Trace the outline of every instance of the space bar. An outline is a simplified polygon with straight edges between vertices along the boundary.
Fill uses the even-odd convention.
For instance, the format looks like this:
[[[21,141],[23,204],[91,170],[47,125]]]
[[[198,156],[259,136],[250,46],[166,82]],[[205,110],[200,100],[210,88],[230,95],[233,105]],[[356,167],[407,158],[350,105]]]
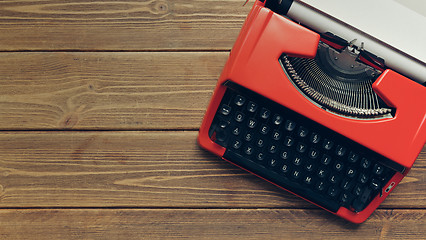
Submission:
[[[257,175],[263,178],[300,196],[320,206],[325,208],[330,211],[336,213],[340,207],[340,206],[337,202],[330,199],[323,198],[325,197],[299,184],[292,181],[288,178],[268,169],[263,166],[252,161],[238,154],[228,150],[227,149],[225,153],[222,157]]]

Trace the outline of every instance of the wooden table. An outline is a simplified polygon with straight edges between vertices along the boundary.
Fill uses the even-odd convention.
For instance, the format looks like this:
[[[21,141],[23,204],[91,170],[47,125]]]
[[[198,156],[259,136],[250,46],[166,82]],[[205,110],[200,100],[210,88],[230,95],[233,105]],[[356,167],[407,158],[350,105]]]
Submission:
[[[196,142],[197,131],[217,79],[251,4],[244,7],[242,0],[214,1],[191,0],[109,1],[16,0],[18,1],[0,1],[0,239],[162,239],[167,238],[258,239],[316,238],[379,239],[425,239],[426,227],[426,147],[421,153],[412,170],[400,185],[363,225],[354,225],[332,215],[236,168],[199,148]]]

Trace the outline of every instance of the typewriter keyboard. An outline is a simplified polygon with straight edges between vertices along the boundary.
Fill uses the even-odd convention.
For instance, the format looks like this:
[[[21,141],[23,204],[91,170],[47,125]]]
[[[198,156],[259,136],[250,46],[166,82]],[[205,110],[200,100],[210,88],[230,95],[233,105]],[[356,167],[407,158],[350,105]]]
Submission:
[[[395,168],[383,163],[389,160],[329,129],[301,115],[246,89],[239,87],[237,91],[228,87],[220,104],[209,131],[210,138],[218,144],[226,148],[224,158],[298,195],[335,213],[342,206],[356,212],[362,211],[377,195],[382,194],[382,189],[395,173]]]

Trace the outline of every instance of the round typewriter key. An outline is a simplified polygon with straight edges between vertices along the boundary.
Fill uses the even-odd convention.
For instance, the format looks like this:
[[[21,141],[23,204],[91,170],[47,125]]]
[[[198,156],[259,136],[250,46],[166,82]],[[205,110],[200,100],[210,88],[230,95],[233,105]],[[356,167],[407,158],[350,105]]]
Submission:
[[[343,169],[344,165],[342,162],[336,162],[334,165],[334,169],[339,172]]]
[[[273,139],[277,141],[280,140],[281,136],[281,133],[279,131],[275,130],[274,129],[272,136]]]
[[[287,136],[286,137],[284,141],[284,145],[288,147],[291,147],[294,143],[294,141],[291,137]]]
[[[285,123],[285,129],[288,131],[293,131],[295,129],[296,125],[296,123],[290,120],[287,120]]]
[[[257,123],[255,119],[251,118],[250,120],[249,118],[248,124],[247,122],[248,127],[252,129],[255,128],[256,124]]]
[[[363,184],[365,184],[368,180],[368,176],[366,174],[362,173],[359,175],[358,182],[359,182]]]
[[[243,121],[245,116],[244,115],[243,113],[239,112],[237,112],[235,116],[235,120],[238,122],[242,122]]]
[[[266,135],[269,131],[269,127],[266,125],[262,125],[260,129],[260,133],[264,135]]]
[[[261,118],[264,119],[268,119],[271,113],[268,109],[264,108],[262,108],[260,114]]]
[[[324,139],[323,146],[324,149],[326,150],[330,150],[333,146],[334,145],[333,141],[326,139]]]
[[[241,106],[240,107],[244,105],[245,102],[245,98],[243,96],[237,95],[234,100],[234,102],[237,106]]]
[[[287,160],[289,157],[289,155],[288,151],[283,151],[282,153],[281,151],[280,157],[285,160]]]
[[[312,182],[312,177],[308,176],[306,176],[303,181],[304,183],[309,185],[312,184],[313,180]]]
[[[342,146],[339,145],[336,147],[335,154],[340,157],[344,156],[346,152],[346,148]]]
[[[331,186],[328,190],[328,192],[327,192],[330,197],[335,197],[337,196],[339,192],[337,188],[333,186]]]
[[[289,168],[287,164],[285,164],[281,167],[281,171],[285,173],[288,173],[289,172]]]
[[[361,164],[362,168],[367,169],[370,167],[371,163],[371,162],[370,160],[366,158],[362,158],[361,160]]]
[[[240,128],[239,127],[235,127],[232,131],[232,133],[236,136],[238,136],[240,133]]]
[[[245,154],[250,155],[252,155],[254,150],[253,147],[249,146],[246,146],[244,150]]]
[[[231,111],[231,107],[229,105],[223,104],[220,110],[220,113],[225,116],[229,115]]]
[[[325,188],[325,183],[321,181],[317,183],[315,187],[317,191],[323,191]]]
[[[319,142],[320,142],[321,136],[318,134],[314,132],[311,134],[310,141],[315,144]]]
[[[257,146],[261,148],[262,147],[264,146],[264,140],[262,139],[258,139],[258,141],[256,143]]]
[[[260,152],[256,155],[256,159],[260,161],[263,161],[265,158],[265,154],[261,152]]]
[[[242,144],[239,140],[235,140],[232,145],[234,149],[239,149],[242,145]]]
[[[257,108],[257,104],[251,101],[250,101],[247,106],[247,110],[250,112],[254,113],[255,112]]]
[[[272,120],[275,125],[280,125],[282,123],[283,119],[280,115],[276,114],[274,115]]]
[[[348,157],[348,161],[351,163],[354,163],[358,161],[359,157],[359,155],[355,153],[351,152],[350,152]]]
[[[350,167],[351,168],[347,169],[346,174],[348,177],[353,178],[355,176],[356,172],[356,170],[355,169]]]
[[[277,165],[278,161],[274,159],[272,159],[269,161],[269,165],[272,167],[275,167]]]
[[[244,139],[244,140],[248,142],[252,140],[253,138],[253,134],[249,132],[245,134]]]
[[[381,175],[382,174],[384,170],[383,166],[379,165],[380,164],[375,164],[373,170],[374,174],[379,175]]]
[[[307,136],[309,131],[304,127],[302,126],[300,126],[298,130],[297,135],[302,138],[306,137]]]
[[[325,154],[322,156],[321,163],[325,165],[326,165],[330,164],[332,159],[331,158],[331,157]]]
[[[277,150],[277,149],[276,145],[272,144],[274,145],[270,145],[268,149],[269,153],[274,154]]]

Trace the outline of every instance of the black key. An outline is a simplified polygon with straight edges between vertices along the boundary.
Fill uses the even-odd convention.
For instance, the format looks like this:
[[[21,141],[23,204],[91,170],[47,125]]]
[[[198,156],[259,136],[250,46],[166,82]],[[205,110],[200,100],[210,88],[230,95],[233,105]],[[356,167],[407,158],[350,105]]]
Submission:
[[[334,174],[333,174],[329,177],[329,181],[333,184],[337,184],[338,183],[340,179],[338,175]]]
[[[240,107],[244,105],[245,101],[245,97],[241,96],[242,95],[237,95],[234,100],[234,102],[237,106],[241,106]]]
[[[349,189],[353,186],[354,182],[353,181],[349,179],[344,179],[346,180],[343,180],[341,184],[341,188],[345,190],[351,190]]]
[[[341,162],[337,161],[333,166],[335,170],[339,172],[343,170],[344,164]]]
[[[373,173],[376,175],[381,175],[383,173],[384,169],[384,167],[379,164],[375,164],[373,168]]]
[[[275,167],[277,165],[278,161],[276,159],[272,158],[269,162],[269,164],[271,167]]]
[[[244,149],[244,153],[248,155],[252,155],[254,151],[254,148],[251,146],[246,146]]]
[[[253,138],[253,134],[249,132],[244,135],[244,140],[248,142],[250,142]]]
[[[288,173],[290,170],[289,166],[286,164],[285,164],[281,167],[281,171],[284,173]]]
[[[277,149],[277,146],[273,144],[269,146],[268,151],[268,152],[272,154],[276,153]]]
[[[350,152],[348,156],[348,161],[351,163],[356,163],[358,161],[359,157],[359,155],[355,153],[351,152]]]
[[[352,195],[348,193],[342,193],[340,198],[340,202],[341,202],[346,205],[347,204],[351,203],[353,199],[353,195]]]
[[[238,111],[235,115],[235,121],[240,122],[240,123],[244,120],[245,116],[243,113],[239,112]]]
[[[309,162],[305,164],[305,170],[309,172],[310,172],[314,170],[314,165],[311,163]]]
[[[356,185],[353,190],[354,195],[356,196],[360,196],[363,190],[364,189],[360,186],[362,185]]]
[[[238,127],[234,127],[232,131],[232,134],[236,136],[238,136],[240,133],[240,128]]]
[[[364,203],[360,200],[359,199],[355,199],[352,204],[352,208],[353,208],[355,212],[361,212],[364,208],[365,203]]]
[[[268,119],[271,113],[268,109],[264,108],[262,108],[260,112],[260,116],[261,118],[266,120],[267,119]]]
[[[334,144],[333,141],[326,139],[324,139],[323,144],[324,145],[322,145],[325,150],[331,150],[331,148],[332,148]]]
[[[310,149],[309,154],[308,152],[308,156],[312,159],[316,159],[319,155],[319,152],[315,149]]]
[[[380,182],[376,179],[373,178],[370,183],[370,188],[374,189],[372,190],[376,190],[380,189],[381,185],[380,187]]]
[[[328,165],[330,164],[332,159],[331,158],[331,157],[325,154],[324,154],[321,160],[321,163],[327,166]]]
[[[220,113],[225,116],[228,116],[231,112],[231,107],[229,105],[223,104],[220,109]]]
[[[272,120],[275,125],[280,125],[282,123],[283,119],[281,115],[275,114],[272,119]]]
[[[321,181],[317,183],[315,187],[317,191],[323,191],[324,190],[326,185],[325,184],[323,181]]]
[[[297,134],[299,137],[304,138],[308,135],[309,132],[308,129],[304,128],[306,127],[300,126],[298,129]]]
[[[277,141],[281,139],[281,133],[279,131],[275,130],[274,130],[272,134],[272,138]]]
[[[247,126],[252,129],[255,128],[257,122],[256,119],[250,118],[248,121]]]
[[[260,133],[264,135],[266,135],[269,131],[269,127],[266,125],[262,125],[260,128]]]
[[[288,147],[291,147],[294,143],[294,142],[293,138],[292,138],[288,136],[286,136],[286,138],[284,140],[284,145]]]
[[[351,177],[349,178],[353,178],[356,174],[356,169],[349,167],[351,168],[348,168],[346,172],[346,176]]]
[[[371,188],[370,190],[367,186],[366,189],[365,187],[359,199],[364,203],[365,203],[369,200],[371,193]]]
[[[313,183],[312,177],[310,176],[305,176],[303,180],[304,183],[310,185]]]
[[[331,186],[328,190],[327,194],[331,197],[333,197],[333,198],[337,196],[339,193],[339,192],[338,188],[337,188],[333,186]]]
[[[370,160],[366,158],[362,158],[361,161],[361,167],[365,169],[368,169],[370,166],[371,165],[371,161]]]
[[[265,154],[261,152],[260,152],[256,155],[256,159],[260,161],[263,161],[265,158]]]
[[[250,100],[247,106],[247,110],[250,112],[254,113],[257,109],[257,104],[251,101]]]
[[[291,175],[294,179],[299,179],[301,176],[301,172],[297,170],[294,170]]]
[[[284,160],[285,160],[289,159],[289,155],[290,155],[288,151],[283,151],[280,153],[280,157]]]
[[[311,134],[310,141],[315,144],[320,142],[321,136],[318,134],[314,132]]]
[[[317,172],[317,176],[321,178],[325,178],[328,172],[326,172],[328,171],[322,168],[319,168]]]
[[[263,139],[259,139],[256,141],[256,145],[261,148],[264,146],[265,142]]]
[[[242,145],[242,142],[238,140],[234,140],[233,145],[232,143],[232,147],[235,149],[239,149]]]
[[[302,164],[302,159],[299,157],[294,157],[293,161],[292,161],[294,165],[298,166]]]
[[[287,131],[293,131],[295,129],[296,125],[296,123],[290,120],[288,120],[286,121],[284,126]]]
[[[338,157],[342,157],[344,156],[346,152],[346,148],[342,146],[338,145],[336,148],[335,153]]]
[[[359,176],[358,181],[359,182],[362,184],[365,184],[368,180],[369,179],[367,175],[363,173],[362,172]]]
[[[302,143],[299,142],[296,147],[297,152],[302,153],[304,153],[305,152],[307,148],[306,144]]]

